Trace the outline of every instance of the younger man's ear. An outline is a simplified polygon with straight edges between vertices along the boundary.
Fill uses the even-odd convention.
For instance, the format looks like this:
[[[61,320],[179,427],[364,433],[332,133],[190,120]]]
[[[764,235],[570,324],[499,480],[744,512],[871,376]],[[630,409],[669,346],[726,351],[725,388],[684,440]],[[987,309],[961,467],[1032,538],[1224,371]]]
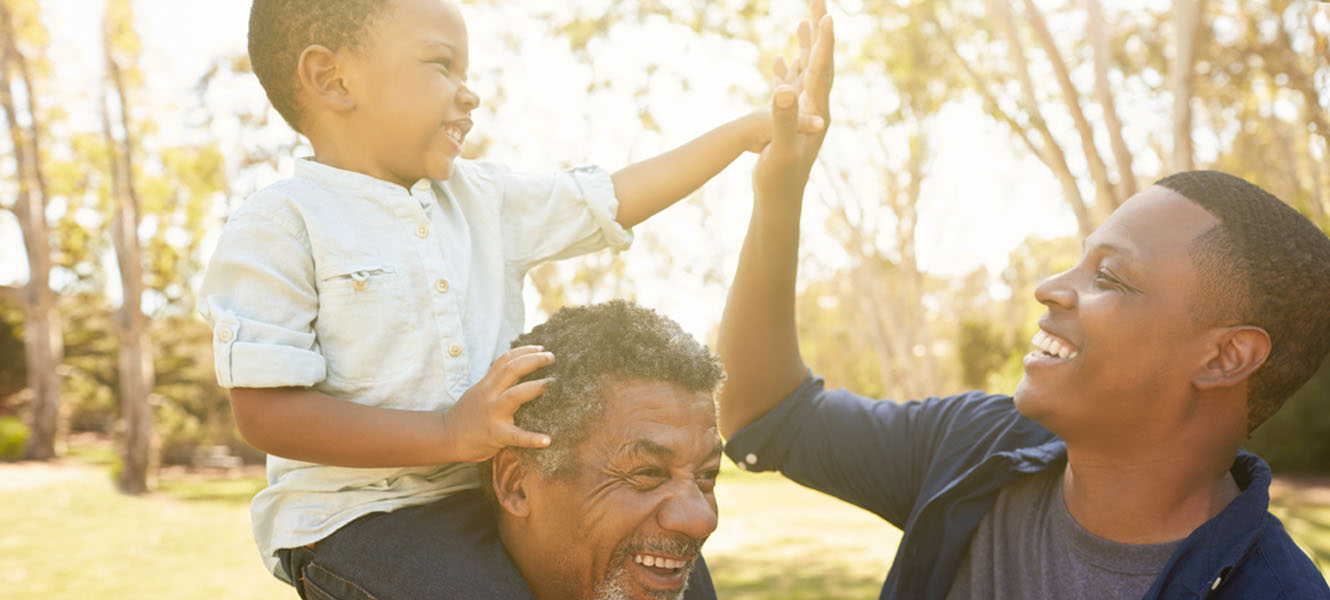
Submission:
[[[1208,390],[1239,385],[1246,381],[1254,371],[1264,364],[1271,350],[1271,341],[1267,332],[1261,327],[1243,325],[1223,328],[1214,343],[1214,352],[1202,369],[1192,379],[1194,385],[1201,390]]]
[[[349,94],[344,82],[341,67],[337,54],[324,46],[315,44],[305,48],[298,58],[297,73],[304,91],[312,101],[339,112],[349,110],[355,107],[354,99]]]
[[[527,467],[509,447],[497,452],[493,459],[491,483],[499,506],[513,517],[524,518],[530,515],[530,506],[527,496],[527,483],[530,473]]]

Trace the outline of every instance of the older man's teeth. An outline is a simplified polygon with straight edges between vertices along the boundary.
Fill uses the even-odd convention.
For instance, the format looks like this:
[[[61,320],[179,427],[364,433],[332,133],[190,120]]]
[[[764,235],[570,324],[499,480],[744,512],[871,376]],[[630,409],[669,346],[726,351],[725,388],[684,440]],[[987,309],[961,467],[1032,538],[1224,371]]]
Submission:
[[[650,567],[669,569],[673,569],[682,568],[686,563],[682,561],[651,555],[638,554],[634,556],[634,561],[638,564]]]

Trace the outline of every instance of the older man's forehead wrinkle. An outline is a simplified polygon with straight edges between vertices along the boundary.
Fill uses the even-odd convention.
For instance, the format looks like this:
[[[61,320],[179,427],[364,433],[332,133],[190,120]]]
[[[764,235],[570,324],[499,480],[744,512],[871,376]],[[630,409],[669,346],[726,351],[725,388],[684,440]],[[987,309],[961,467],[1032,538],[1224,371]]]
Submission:
[[[645,454],[655,457],[668,459],[675,456],[675,451],[669,447],[649,439],[637,439],[624,444],[622,453],[631,454]]]

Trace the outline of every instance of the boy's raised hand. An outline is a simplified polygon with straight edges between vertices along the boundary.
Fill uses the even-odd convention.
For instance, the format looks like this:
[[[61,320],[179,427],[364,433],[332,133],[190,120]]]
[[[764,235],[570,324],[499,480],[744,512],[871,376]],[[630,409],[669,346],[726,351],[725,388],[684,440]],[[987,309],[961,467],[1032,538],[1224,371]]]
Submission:
[[[815,27],[805,20],[798,28],[800,52],[793,65],[787,66],[781,57],[775,63],[776,85],[772,97],[771,117],[772,140],[761,153],[754,171],[754,186],[759,198],[786,191],[800,196],[825,135],[830,121],[829,95],[834,78],[834,25],[831,17],[826,14],[825,0],[812,0],[812,10]],[[809,131],[809,122],[816,122],[820,126],[814,131]]]
[[[519,429],[514,423],[514,414],[523,405],[544,393],[551,379],[547,378],[518,383],[521,378],[555,361],[553,354],[538,346],[522,346],[510,350],[495,360],[487,374],[464,393],[457,403],[443,415],[446,442],[452,446],[458,462],[479,462],[491,458],[501,449],[508,446],[535,448],[547,447],[551,441],[547,435]]]

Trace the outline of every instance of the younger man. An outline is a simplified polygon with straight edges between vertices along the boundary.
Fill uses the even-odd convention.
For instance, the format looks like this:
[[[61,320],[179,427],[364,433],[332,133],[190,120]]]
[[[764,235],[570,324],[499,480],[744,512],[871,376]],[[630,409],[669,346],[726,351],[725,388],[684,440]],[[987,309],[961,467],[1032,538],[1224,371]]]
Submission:
[[[1034,298],[1047,307],[1014,397],[976,392],[906,403],[870,400],[843,390],[826,390],[799,357],[794,299],[799,220],[803,190],[823,136],[794,132],[794,107],[779,108],[789,91],[777,89],[773,139],[754,169],[754,211],[720,329],[718,351],[729,375],[720,397],[720,425],[730,437],[725,452],[742,466],[755,470],[778,469],[789,478],[872,511],[905,532],[880,597],[909,599],[1116,598],[1330,598],[1325,580],[1268,511],[1270,470],[1261,459],[1239,449],[1249,433],[1314,373],[1330,349],[1330,238],[1266,191],[1236,177],[1209,170],[1168,176],[1127,201],[1087,240],[1080,264],[1040,284]],[[826,118],[831,72],[810,73],[804,92],[815,112]],[[811,50],[815,65],[830,63],[829,25]]]
[[[613,173],[591,167],[550,174],[518,174],[493,164],[456,160],[480,99],[467,86],[467,27],[452,0],[256,0],[251,8],[250,63],[277,111],[313,145],[314,157],[297,161],[294,177],[256,192],[227,223],[200,291],[201,311],[213,327],[218,382],[231,390],[235,419],[246,440],[269,455],[269,485],[252,502],[254,533],[267,568],[306,596],[360,594],[376,597],[522,597],[530,594],[520,576],[504,560],[495,536],[466,529],[483,505],[439,502],[478,485],[473,466],[507,446],[537,448],[549,445],[549,436],[521,430],[512,423],[515,410],[544,391],[547,379],[518,384],[518,378],[556,360],[539,347],[504,348],[522,329],[522,279],[533,264],[608,247],[625,248],[632,238],[627,229],[690,193],[744,151],[765,145],[770,123],[758,112],[725,124],[680,148]],[[393,532],[411,528],[418,519],[452,519],[457,534],[430,545],[402,546]]]

